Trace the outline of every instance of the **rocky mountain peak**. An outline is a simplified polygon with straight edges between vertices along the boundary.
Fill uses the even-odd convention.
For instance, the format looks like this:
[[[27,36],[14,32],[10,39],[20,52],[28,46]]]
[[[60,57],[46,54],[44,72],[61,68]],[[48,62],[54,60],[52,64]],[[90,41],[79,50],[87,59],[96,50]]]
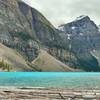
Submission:
[[[60,28],[63,32],[63,34],[66,34],[63,36],[67,36],[69,39],[68,34],[71,34],[70,37],[74,44],[76,41],[76,44],[72,45],[76,47],[74,48],[73,46],[73,49],[76,53],[77,51],[77,49],[81,48],[83,52],[89,48],[89,49],[92,48],[92,49],[96,47],[97,48],[99,48],[100,46],[97,41],[99,40],[98,38],[100,37],[99,28],[91,19],[87,16],[82,15],[82,16],[77,17],[75,20],[67,24],[61,25]],[[81,45],[83,46],[85,47],[81,47]]]
[[[82,15],[82,16],[77,17],[75,20],[67,24],[61,25],[60,28],[61,30],[67,33],[72,34],[80,34],[81,33],[87,35],[88,34],[89,36],[89,34],[93,35],[99,32],[98,29],[97,25],[87,16]]]

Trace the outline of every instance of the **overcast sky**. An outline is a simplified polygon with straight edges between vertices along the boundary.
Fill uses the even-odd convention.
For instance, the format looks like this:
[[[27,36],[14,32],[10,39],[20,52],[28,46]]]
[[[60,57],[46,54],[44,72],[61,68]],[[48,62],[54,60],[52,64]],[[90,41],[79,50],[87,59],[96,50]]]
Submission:
[[[72,21],[81,15],[88,15],[98,26],[100,23],[100,0],[22,0],[24,1],[31,5],[33,7],[40,11],[53,25],[57,27],[58,26],[62,24],[67,23]]]

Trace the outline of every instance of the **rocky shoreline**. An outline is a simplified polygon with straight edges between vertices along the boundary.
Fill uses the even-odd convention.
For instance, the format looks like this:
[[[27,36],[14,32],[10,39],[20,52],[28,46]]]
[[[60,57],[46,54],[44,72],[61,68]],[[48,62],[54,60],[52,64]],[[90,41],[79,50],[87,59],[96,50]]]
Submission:
[[[5,88],[7,87],[3,88],[4,87],[0,88],[0,100],[100,100],[100,90],[98,89],[59,89],[55,88],[57,89],[49,88]]]

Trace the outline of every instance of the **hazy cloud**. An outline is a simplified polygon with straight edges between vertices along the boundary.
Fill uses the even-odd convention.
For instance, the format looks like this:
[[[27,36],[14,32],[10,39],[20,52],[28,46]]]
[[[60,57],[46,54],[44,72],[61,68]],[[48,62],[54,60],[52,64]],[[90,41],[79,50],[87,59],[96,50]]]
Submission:
[[[53,25],[58,26],[61,24],[62,24],[72,21],[77,17],[81,15],[87,15],[99,25],[100,23],[100,0],[23,0],[23,1],[27,2],[27,3],[41,12]]]

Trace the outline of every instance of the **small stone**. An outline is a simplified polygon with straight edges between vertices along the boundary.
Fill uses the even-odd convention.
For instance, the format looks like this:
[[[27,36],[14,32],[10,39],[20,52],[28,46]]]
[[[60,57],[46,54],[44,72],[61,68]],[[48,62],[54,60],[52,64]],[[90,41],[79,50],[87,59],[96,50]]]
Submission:
[[[91,99],[89,100],[94,99],[96,98],[96,95],[83,95],[82,97],[85,99]]]

